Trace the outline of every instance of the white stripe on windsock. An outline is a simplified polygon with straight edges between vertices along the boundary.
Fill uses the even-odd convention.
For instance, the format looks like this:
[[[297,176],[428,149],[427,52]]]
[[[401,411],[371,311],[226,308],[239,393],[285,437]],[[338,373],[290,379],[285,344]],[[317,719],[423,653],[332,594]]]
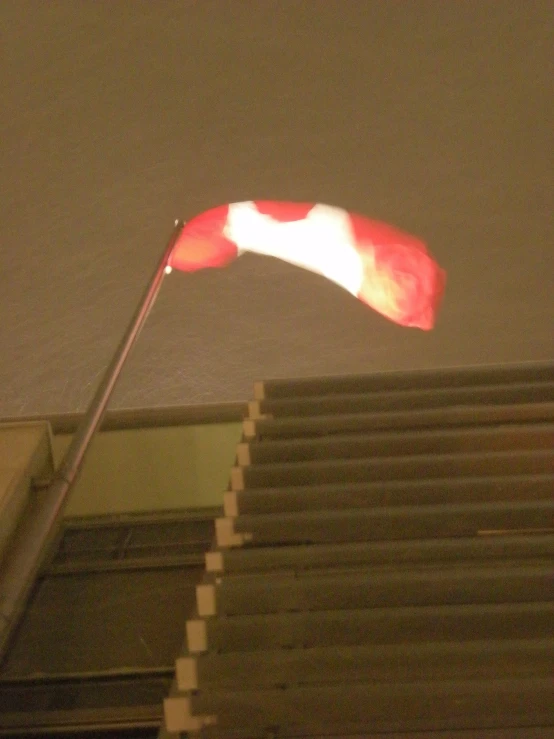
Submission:
[[[282,222],[259,212],[253,202],[230,204],[224,235],[236,244],[240,252],[247,251],[275,257],[319,274],[336,283],[355,296],[359,294],[364,275],[363,264],[357,249],[349,215],[344,209],[318,204],[311,209],[305,219],[291,222]]]

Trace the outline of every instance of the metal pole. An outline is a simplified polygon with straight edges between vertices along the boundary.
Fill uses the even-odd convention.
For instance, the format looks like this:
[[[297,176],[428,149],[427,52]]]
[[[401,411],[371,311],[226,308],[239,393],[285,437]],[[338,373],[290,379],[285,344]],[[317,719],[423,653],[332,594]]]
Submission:
[[[4,657],[9,640],[21,616],[35,579],[54,540],[60,532],[63,512],[73,485],[77,477],[93,436],[102,420],[107,404],[129,353],[155,301],[161,287],[171,253],[184,225],[181,221],[175,221],[175,227],[158,265],[146,289],[127,329],[74,436],[50,485],[43,491],[38,492],[26,512],[12,542],[0,571],[0,662]]]

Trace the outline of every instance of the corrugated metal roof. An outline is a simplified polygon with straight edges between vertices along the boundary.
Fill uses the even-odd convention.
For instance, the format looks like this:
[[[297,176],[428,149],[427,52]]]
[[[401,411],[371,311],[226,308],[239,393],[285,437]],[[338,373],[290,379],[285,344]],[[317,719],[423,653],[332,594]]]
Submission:
[[[257,383],[225,499],[224,516],[216,521],[217,544],[206,556],[206,576],[197,590],[197,617],[187,623],[188,652],[176,661],[177,691],[166,700],[166,728],[175,731],[201,731],[201,737],[399,736],[482,736],[532,736],[537,726],[541,737],[554,730],[553,640],[554,592],[554,366],[538,365]]]

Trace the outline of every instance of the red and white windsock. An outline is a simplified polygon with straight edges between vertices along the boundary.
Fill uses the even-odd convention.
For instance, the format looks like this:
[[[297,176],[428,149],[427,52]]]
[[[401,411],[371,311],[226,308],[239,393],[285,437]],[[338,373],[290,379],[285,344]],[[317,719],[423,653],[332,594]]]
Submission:
[[[198,215],[186,224],[171,254],[169,266],[187,272],[210,267],[223,267],[246,251],[274,257],[319,274],[334,282],[389,319],[401,325],[428,330],[433,327],[445,284],[445,273],[430,256],[423,242],[385,223],[371,220],[340,208],[326,205],[265,201],[248,201],[216,207]]]

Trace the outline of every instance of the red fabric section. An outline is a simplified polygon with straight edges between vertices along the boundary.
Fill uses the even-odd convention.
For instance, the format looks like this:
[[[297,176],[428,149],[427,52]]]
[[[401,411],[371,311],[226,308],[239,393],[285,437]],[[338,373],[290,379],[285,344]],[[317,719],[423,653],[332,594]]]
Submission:
[[[288,222],[304,220],[310,211],[314,207],[314,203],[300,203],[290,202],[268,201],[253,201],[259,213],[270,216],[274,219],[280,222]]]
[[[444,290],[446,279],[445,273],[431,257],[422,241],[385,223],[371,220],[356,214],[350,214],[353,235],[364,265],[364,277],[358,298],[397,324],[428,330],[433,327]],[[226,205],[211,209],[193,218],[185,227],[173,250],[169,263],[170,267],[189,272],[211,267],[223,267],[238,256],[237,246],[223,235],[230,206]],[[259,212],[281,222],[303,221],[315,204],[265,201],[253,201]]]
[[[200,214],[187,223],[181,235],[174,248],[168,265],[181,271],[190,272],[206,268],[223,267],[238,256],[237,246],[223,235],[229,208],[228,204],[211,209]],[[280,222],[286,222],[303,220],[314,205],[310,204],[270,201],[253,201],[257,209],[261,214],[268,215]]]
[[[189,272],[207,268],[223,267],[238,256],[238,251],[235,244],[223,236],[229,207],[225,205],[208,210],[195,217],[186,224],[178,240],[175,245],[169,260],[169,266],[182,271]]]
[[[355,236],[364,265],[364,279],[358,298],[379,312],[400,325],[428,330],[433,328],[446,285],[446,274],[431,257],[422,241],[387,224],[367,219],[353,214],[351,218]]]

